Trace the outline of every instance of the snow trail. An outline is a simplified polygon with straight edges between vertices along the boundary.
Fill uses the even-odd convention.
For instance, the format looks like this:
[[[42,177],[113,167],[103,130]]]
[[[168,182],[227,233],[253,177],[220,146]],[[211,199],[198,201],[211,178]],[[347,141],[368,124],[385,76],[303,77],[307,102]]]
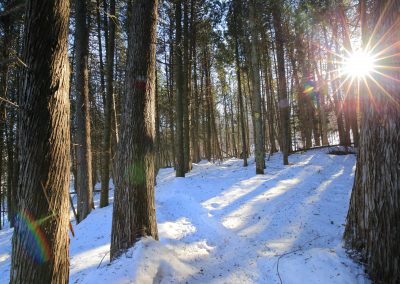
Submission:
[[[363,272],[363,268],[349,259],[342,246],[342,237],[354,175],[355,155],[339,156],[329,155],[320,150],[313,150],[306,153],[290,155],[290,166],[283,166],[280,153],[272,156],[263,175],[255,175],[254,159],[250,159],[249,167],[243,169],[241,160],[231,159],[220,164],[201,162],[184,178],[175,178],[173,169],[162,169],[157,178],[156,203],[160,242],[149,239],[143,240],[110,265],[108,252],[110,244],[112,206],[96,210],[85,220],[75,227],[76,237],[71,239],[71,268],[70,283],[281,283],[276,268],[279,259],[279,273],[283,283],[370,283]],[[11,230],[0,232],[0,276],[8,282],[10,264]]]

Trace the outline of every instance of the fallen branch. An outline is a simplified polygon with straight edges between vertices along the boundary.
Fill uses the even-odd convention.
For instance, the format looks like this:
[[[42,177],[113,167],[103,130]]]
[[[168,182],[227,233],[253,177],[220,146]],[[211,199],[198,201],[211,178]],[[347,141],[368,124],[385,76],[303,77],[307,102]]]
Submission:
[[[98,266],[97,265],[97,269],[101,266],[102,262],[103,261],[105,257],[110,251],[107,251],[106,253],[102,258]]]
[[[301,245],[296,249],[283,254],[279,256],[277,263],[277,273],[281,284],[283,283],[282,279],[280,275],[279,269],[279,265],[280,259],[290,254],[296,253],[297,252],[303,250],[303,246],[309,243],[314,241],[319,238],[321,238],[321,236],[318,236],[314,238],[313,239],[306,242]]]

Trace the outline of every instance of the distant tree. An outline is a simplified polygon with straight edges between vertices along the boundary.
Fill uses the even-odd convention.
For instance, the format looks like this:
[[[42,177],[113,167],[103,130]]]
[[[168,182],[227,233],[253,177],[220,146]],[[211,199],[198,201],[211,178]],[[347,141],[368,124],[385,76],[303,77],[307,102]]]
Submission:
[[[399,29],[400,29],[398,13],[400,6],[400,2],[388,0],[372,2],[368,7],[372,12],[366,20],[366,1],[360,1],[363,36],[363,42],[366,49],[371,51],[380,58],[376,64],[384,67],[378,68],[381,74],[373,74],[374,80],[366,80],[365,94],[361,95],[361,128],[355,178],[347,219],[347,223],[344,237],[350,247],[360,251],[368,266],[369,273],[376,283],[400,283],[400,248],[399,244],[400,234],[400,150],[399,146],[400,136],[400,71],[398,67],[400,65],[399,48],[398,44],[400,39]]]
[[[2,60],[5,61],[9,60],[10,56],[11,47],[12,29],[12,22],[13,20],[10,14],[0,17],[0,23],[3,33],[3,41],[0,52]],[[0,101],[0,196],[3,197],[2,193],[3,175],[4,170],[3,166],[4,144],[4,139],[6,128],[6,107],[4,101]],[[0,67],[0,96],[3,98],[7,98],[8,89],[9,71],[9,64],[2,63]],[[11,201],[11,191],[7,190],[8,195],[7,196],[8,215],[10,222],[12,222],[14,213],[13,210],[14,205]],[[2,5],[8,6],[8,1],[3,1]],[[0,211],[0,229],[2,228],[1,213]]]
[[[85,0],[75,0],[75,24],[76,80],[76,104],[77,102],[76,121],[77,157],[77,188],[76,188],[78,199],[77,203],[78,221],[79,222],[86,218],[93,206],[93,196],[92,192],[93,188],[92,175],[92,158],[90,124],[89,99],[89,72],[88,68],[89,50],[89,30],[87,22],[87,6]]]
[[[289,103],[287,94],[287,90],[285,64],[284,41],[285,36],[283,31],[282,14],[282,4],[274,0],[272,6],[272,11],[273,21],[275,32],[276,49],[277,57],[278,81],[278,90],[279,102],[278,102],[280,114],[280,130],[281,150],[283,154],[283,161],[284,165],[288,165],[288,154],[290,146],[289,144],[290,138]]]
[[[192,168],[192,164],[190,144],[190,118],[189,107],[191,103],[191,61],[190,42],[191,34],[189,34],[189,0],[183,0],[183,8],[184,6],[183,15],[183,68],[184,74],[183,78],[184,86],[183,98],[182,103],[183,101],[184,133],[184,161],[185,173],[189,172]]]
[[[10,283],[68,283],[69,275],[69,238],[68,234],[69,210],[70,149],[69,84],[69,67],[67,53],[69,11],[69,1],[59,0],[27,0],[26,5],[25,47],[23,61],[26,65],[20,102],[20,135],[19,139],[20,167],[19,185],[17,198],[18,202],[18,215],[13,236],[12,261],[10,272]]]
[[[106,45],[107,49],[106,54],[107,54],[106,63],[106,92],[104,110],[104,128],[103,151],[102,163],[101,184],[101,192],[100,207],[108,206],[109,202],[109,185],[111,162],[111,129],[113,105],[114,81],[114,63],[115,43],[116,17],[115,10],[116,12],[115,0],[110,0],[110,6],[108,26],[108,34],[106,34]]]
[[[235,64],[237,81],[238,97],[239,113],[240,119],[240,123],[242,146],[242,153],[241,155],[244,161],[244,167],[248,166],[247,159],[248,155],[247,150],[246,129],[245,120],[245,116],[243,98],[242,89],[241,72],[240,55],[239,53],[240,35],[242,19],[241,10],[242,5],[239,0],[233,0],[233,27],[232,31],[234,40],[235,52]]]
[[[260,45],[259,40],[259,31],[258,27],[259,23],[259,19],[257,14],[259,10],[259,6],[257,0],[250,0],[250,13],[249,20],[251,32],[251,54],[252,86],[253,120],[255,132],[254,134],[255,140],[255,148],[256,170],[256,174],[264,174],[264,145],[263,126],[263,122],[261,108],[261,100],[260,77],[260,70],[259,63],[260,59],[258,49]]]
[[[111,259],[115,259],[126,249],[132,246],[142,237],[149,236],[158,239],[154,196],[155,170],[155,80],[156,50],[157,0],[137,0],[132,3],[132,14],[129,21],[129,32],[126,88],[123,101],[124,101],[121,117],[121,128],[123,132],[118,146],[116,172],[116,187],[114,200],[111,245]]]

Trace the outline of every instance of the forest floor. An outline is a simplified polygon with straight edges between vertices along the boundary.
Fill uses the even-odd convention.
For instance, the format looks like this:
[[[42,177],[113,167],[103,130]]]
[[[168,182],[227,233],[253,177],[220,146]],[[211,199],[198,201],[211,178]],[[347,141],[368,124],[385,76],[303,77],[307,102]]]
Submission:
[[[220,163],[201,162],[184,178],[175,178],[173,169],[162,169],[157,178],[156,203],[160,242],[145,238],[110,265],[109,258],[112,206],[98,210],[99,195],[96,195],[96,208],[86,220],[75,226],[75,237],[71,237],[71,260],[70,283],[283,283],[370,283],[364,273],[363,268],[348,257],[343,246],[342,237],[354,175],[355,155],[336,156],[326,154],[327,150],[313,150],[308,152],[290,155],[290,166],[283,166],[281,154],[274,155],[267,163],[266,174],[256,176],[254,160],[250,159],[249,167],[243,169],[241,160],[233,159]],[[0,230],[0,283],[8,283],[10,261],[12,229]]]

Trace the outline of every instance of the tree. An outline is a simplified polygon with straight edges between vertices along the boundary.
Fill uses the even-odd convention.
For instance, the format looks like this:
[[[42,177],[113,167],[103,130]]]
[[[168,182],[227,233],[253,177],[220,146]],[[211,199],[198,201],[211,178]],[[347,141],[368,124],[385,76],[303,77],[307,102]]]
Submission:
[[[364,22],[366,5],[365,1],[361,1],[361,15],[363,30],[363,40],[366,50],[370,50],[380,58],[376,64],[384,67],[379,70],[382,75],[374,74],[373,80],[366,80],[365,95],[359,96],[363,98],[361,104],[361,128],[355,180],[351,197],[344,237],[349,247],[360,251],[367,264],[372,279],[378,283],[400,283],[400,248],[398,244],[400,237],[400,169],[399,165],[400,157],[399,143],[400,139],[400,86],[398,82],[400,78],[400,72],[398,68],[400,61],[398,54],[399,30],[398,12],[400,8],[399,1],[384,0],[386,1],[375,1],[369,8],[376,13],[371,15],[367,23]],[[366,26],[372,31],[368,40]]]
[[[10,283],[67,283],[69,276],[69,238],[68,234],[69,212],[69,199],[70,155],[69,78],[69,67],[67,53],[68,28],[69,16],[69,1],[59,0],[42,1],[38,0],[28,0],[26,6],[25,47],[23,61],[26,65],[20,102],[20,137],[19,141],[20,161],[20,169],[19,186],[17,195],[18,205],[18,214],[13,237],[12,259]]]
[[[111,129],[113,105],[113,96],[114,88],[113,84],[114,74],[114,63],[116,18],[115,15],[115,0],[110,0],[110,10],[109,15],[110,19],[108,27],[109,27],[109,31],[108,36],[106,41],[107,53],[106,79],[107,87],[105,99],[104,112],[104,129],[103,152],[102,163],[101,186],[101,194],[100,207],[108,206],[109,202],[109,183],[110,175],[111,153]]]
[[[9,14],[0,19],[0,24],[3,30],[3,41],[1,53],[2,60],[9,60],[10,54],[10,47],[12,27],[12,18]],[[2,188],[1,188],[3,172],[3,165],[4,139],[6,128],[6,111],[5,102],[1,101],[0,104],[0,196],[2,196]],[[9,67],[8,63],[0,66],[0,98],[7,98],[8,89]],[[11,195],[12,196],[10,188],[7,188],[7,198],[8,216],[11,223],[13,225],[14,211]],[[1,215],[0,217],[0,230],[2,227]],[[7,6],[7,0],[3,5]]]
[[[247,150],[246,134],[245,125],[245,115],[244,111],[242,90],[241,77],[241,71],[239,49],[239,33],[241,28],[240,23],[242,22],[240,12],[241,8],[240,1],[234,0],[233,5],[233,10],[234,26],[233,31],[235,50],[235,64],[237,81],[238,95],[239,112],[240,120],[241,131],[242,141],[242,157],[244,161],[244,167],[248,167],[247,159],[248,155]]]
[[[141,237],[150,236],[158,240],[154,195],[155,169],[155,152],[154,148],[155,138],[155,82],[157,6],[157,0],[137,0],[132,3],[132,13],[129,24],[129,30],[127,72],[127,81],[121,120],[121,126],[124,130],[118,148],[117,169],[115,198],[113,210],[113,218],[111,242],[111,259],[115,259],[126,249],[134,245]]]
[[[191,68],[190,49],[189,42],[190,44],[189,35],[189,0],[183,0],[184,13],[183,20],[183,67],[184,73],[183,80],[184,84],[183,91],[183,100],[184,134],[184,161],[185,173],[190,171],[192,168],[192,164],[190,146],[190,116],[189,109],[191,98]]]
[[[86,1],[75,0],[75,10],[76,26],[75,30],[76,62],[76,92],[77,100],[76,123],[77,127],[76,132],[77,146],[77,188],[76,188],[78,199],[77,204],[78,218],[78,222],[83,221],[90,212],[93,206],[93,200],[92,189],[93,185],[92,178],[92,154],[91,147],[90,124],[89,99],[89,74],[88,68],[89,46],[89,34],[87,20],[87,12]]]
[[[185,85],[183,65],[182,59],[183,53],[182,26],[181,20],[182,16],[182,0],[177,0],[175,4],[176,6],[175,16],[176,20],[176,35],[175,60],[176,102],[176,169],[176,177],[185,177],[184,142],[184,99],[183,100]]]
[[[272,10],[274,27],[275,31],[276,49],[277,57],[278,79],[279,111],[280,109],[280,134],[281,144],[283,156],[283,161],[284,165],[289,165],[288,156],[290,135],[289,116],[289,104],[287,94],[286,78],[285,73],[284,42],[284,36],[282,26],[282,17],[281,4],[274,1]]]
[[[254,134],[255,138],[255,148],[256,170],[256,174],[264,174],[264,148],[263,125],[261,109],[261,100],[260,79],[259,58],[257,49],[259,45],[259,36],[257,24],[258,19],[256,13],[258,6],[257,0],[252,0],[249,6],[250,10],[250,15],[249,20],[252,38],[251,45],[251,60],[252,82],[252,92],[253,114],[253,120],[255,132]]]

